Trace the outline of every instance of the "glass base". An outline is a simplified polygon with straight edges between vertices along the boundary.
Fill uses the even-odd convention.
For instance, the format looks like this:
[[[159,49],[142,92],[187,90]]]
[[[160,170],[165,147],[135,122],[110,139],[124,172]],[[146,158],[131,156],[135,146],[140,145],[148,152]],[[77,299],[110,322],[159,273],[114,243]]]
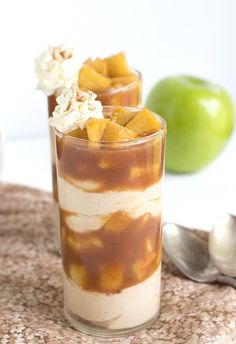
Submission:
[[[103,327],[99,327],[92,324],[76,315],[73,314],[73,316],[67,311],[65,307],[64,308],[64,314],[67,319],[73,328],[83,333],[90,335],[101,337],[108,337],[123,336],[135,333],[136,332],[152,326],[155,321],[156,321],[160,314],[160,311],[157,312],[156,315],[146,322],[140,325],[134,327],[121,329],[107,329]]]

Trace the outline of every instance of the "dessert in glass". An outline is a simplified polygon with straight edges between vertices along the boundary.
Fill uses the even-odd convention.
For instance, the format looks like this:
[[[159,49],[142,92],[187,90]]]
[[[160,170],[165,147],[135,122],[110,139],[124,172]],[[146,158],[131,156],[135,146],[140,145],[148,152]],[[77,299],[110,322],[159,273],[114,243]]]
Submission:
[[[35,69],[38,80],[37,89],[41,90],[47,96],[48,104],[48,116],[51,117],[57,103],[56,99],[61,93],[63,89],[75,81],[83,88],[91,89],[98,94],[98,99],[105,105],[114,105],[137,106],[141,104],[141,76],[140,72],[130,68],[127,63],[125,54],[122,52],[104,59],[98,58],[94,60],[90,58],[85,61],[82,66],[73,50],[63,45],[56,47],[50,47],[35,60]],[[56,231],[58,247],[60,251],[61,244],[60,241],[58,197],[57,176],[56,171],[54,137],[54,131],[50,128],[51,157],[52,163],[53,197],[54,201],[54,223]]]
[[[63,271],[64,301],[64,311],[67,318],[74,328],[86,333],[104,336],[130,333],[152,324],[159,314],[162,243],[161,226],[162,211],[161,206],[165,140],[165,122],[161,117],[144,108],[113,106],[102,107],[101,102],[96,100],[94,92],[82,90],[75,84],[65,90],[57,100],[58,104],[50,121],[56,135],[58,190],[60,213]]]
[[[97,93],[97,99],[101,101],[103,105],[137,106],[141,104],[142,86],[141,73],[138,71],[129,67],[124,52],[121,52],[103,59],[97,57],[94,61],[90,58],[85,61],[79,73],[78,83],[81,88],[92,90]]]

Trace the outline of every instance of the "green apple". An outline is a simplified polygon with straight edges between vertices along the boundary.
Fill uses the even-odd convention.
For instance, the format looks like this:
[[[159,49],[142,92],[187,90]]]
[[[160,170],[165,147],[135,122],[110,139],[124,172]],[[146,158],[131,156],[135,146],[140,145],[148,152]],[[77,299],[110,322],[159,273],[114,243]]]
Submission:
[[[232,132],[234,124],[234,109],[232,101],[226,91],[221,87],[205,80],[190,76],[172,76],[164,79],[157,83],[151,91],[147,99],[146,106],[151,110],[159,114],[165,118],[167,125],[166,166],[168,170],[179,173],[184,172],[193,172],[198,170],[209,164],[223,149]]]

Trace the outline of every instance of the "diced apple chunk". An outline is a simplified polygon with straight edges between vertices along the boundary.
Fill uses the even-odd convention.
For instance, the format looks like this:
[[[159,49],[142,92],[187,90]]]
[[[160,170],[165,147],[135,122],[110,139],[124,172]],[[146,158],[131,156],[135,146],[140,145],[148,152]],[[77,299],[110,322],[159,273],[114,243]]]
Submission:
[[[136,132],[138,136],[145,136],[156,132],[161,129],[161,124],[157,118],[151,111],[146,108],[143,108],[126,126],[126,128],[128,128]]]
[[[124,269],[121,264],[117,263],[110,263],[102,268],[100,275],[100,287],[102,291],[107,292],[119,292],[122,286],[124,275]]]
[[[90,60],[88,60],[86,64],[93,69],[98,73],[106,77],[108,76],[108,69],[106,61],[102,59],[98,58],[96,58],[93,62],[90,58]]]
[[[106,63],[107,63],[108,71],[110,77],[123,77],[130,76],[131,73],[126,60],[126,56],[125,56],[124,52],[121,52],[117,54],[109,57],[105,59]]]
[[[104,230],[111,232],[119,232],[125,229],[129,226],[130,220],[126,213],[124,211],[120,211],[113,214],[106,223],[104,227]]]
[[[137,137],[137,135],[134,131],[124,127],[112,122],[109,122],[105,129],[103,137],[103,141],[105,141],[118,142],[131,140]]]
[[[144,225],[149,221],[151,216],[150,213],[146,213],[139,219],[139,223],[140,227]]]
[[[99,238],[92,236],[77,239],[71,236],[68,236],[67,241],[68,239],[68,244],[70,245],[72,249],[76,250],[80,250],[92,248],[103,248],[103,244],[101,240]]]
[[[137,166],[131,167],[129,174],[129,178],[131,181],[138,178],[141,180],[147,176],[150,178],[152,178],[156,181],[158,181],[158,178],[160,170],[160,165],[156,164],[152,165],[143,167]]]
[[[133,179],[142,178],[142,177],[145,173],[147,170],[147,168],[145,167],[133,166],[135,167],[131,167],[129,175],[130,180],[132,181]]]
[[[145,253],[146,255],[150,255],[153,251],[153,243],[152,243],[150,238],[147,238],[145,241],[144,248],[145,246]]]
[[[89,238],[85,238],[79,242],[80,249],[84,249],[93,247],[94,248],[103,248],[103,244],[101,240],[99,238],[93,237],[87,237]]]
[[[154,164],[152,168],[152,171],[154,179],[157,180],[158,177],[160,172],[160,165],[158,164]]]
[[[108,119],[102,119],[92,118],[87,121],[87,130],[88,138],[90,141],[99,142],[101,141],[103,137],[104,131],[109,121]]]
[[[112,114],[112,121],[113,121],[117,124],[122,125],[120,126],[125,126],[130,120],[134,118],[137,113],[126,109],[122,107],[118,106],[117,106],[113,109]]]
[[[83,130],[79,128],[69,133],[68,135],[74,137],[83,139],[88,140],[88,137],[87,130],[85,127]]]
[[[73,282],[82,287],[86,287],[88,279],[88,274],[86,269],[83,265],[71,263],[69,269],[70,277]]]
[[[88,89],[94,91],[99,90],[103,90],[109,88],[111,85],[111,79],[105,77],[94,70],[94,69],[87,65],[84,65],[80,71],[79,76],[79,86],[82,88]]]
[[[101,158],[101,159],[98,163],[98,167],[100,167],[102,169],[107,169],[112,167],[114,162],[110,160],[104,159],[106,158]]]
[[[133,269],[136,277],[138,280],[139,281],[143,280],[144,277],[146,273],[146,267],[144,265],[142,260],[139,260],[141,261],[137,261],[133,266]]]
[[[128,85],[132,83],[137,80],[137,76],[133,75],[129,75],[131,76],[120,77],[116,77],[112,78],[111,83],[112,81],[112,86],[116,87],[120,87],[126,85]]]
[[[79,249],[79,247],[78,240],[72,236],[70,234],[68,237],[67,235],[67,239],[68,245],[69,245],[71,249],[75,250],[75,251]]]
[[[156,255],[157,254],[153,253],[151,254],[145,258],[139,260],[133,265],[133,269],[135,273],[137,278],[139,281],[143,280],[147,272],[147,269],[150,264],[154,264],[156,259]]]

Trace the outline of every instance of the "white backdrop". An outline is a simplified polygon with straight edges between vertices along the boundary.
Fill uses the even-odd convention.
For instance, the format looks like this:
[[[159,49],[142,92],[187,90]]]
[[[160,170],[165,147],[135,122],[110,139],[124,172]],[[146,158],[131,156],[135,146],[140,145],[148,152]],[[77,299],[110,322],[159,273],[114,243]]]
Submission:
[[[46,135],[47,131],[46,106],[46,99],[39,91],[35,91],[36,80],[34,74],[34,58],[50,43],[56,43],[67,42],[78,45],[82,59],[88,56],[105,56],[121,50],[125,50],[131,65],[136,67],[142,71],[144,79],[144,99],[152,84],[164,76],[181,73],[187,73],[203,77],[219,83],[225,86],[236,101],[236,47],[234,39],[236,30],[236,0],[134,0],[68,0],[64,1],[56,0],[39,1],[27,0],[7,0],[1,7],[0,13],[1,51],[0,57],[1,89],[1,111],[3,131],[5,136],[9,138],[13,137]]]

